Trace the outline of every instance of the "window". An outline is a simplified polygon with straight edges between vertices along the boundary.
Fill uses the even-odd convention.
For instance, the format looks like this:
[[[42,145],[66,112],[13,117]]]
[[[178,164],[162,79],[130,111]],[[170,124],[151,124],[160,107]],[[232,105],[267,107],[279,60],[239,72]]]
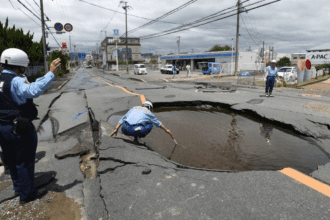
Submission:
[[[297,59],[297,57],[293,57],[293,59]]]
[[[135,59],[139,59],[139,55],[135,55]]]
[[[137,47],[135,47],[135,52],[139,52],[139,48]]]

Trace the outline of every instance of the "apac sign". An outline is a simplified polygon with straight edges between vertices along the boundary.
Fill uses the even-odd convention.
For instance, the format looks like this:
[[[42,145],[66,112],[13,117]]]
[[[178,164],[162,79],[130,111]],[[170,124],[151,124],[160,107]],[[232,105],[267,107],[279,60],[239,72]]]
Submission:
[[[330,63],[330,52],[311,52],[313,53],[308,53],[306,54],[307,58],[308,59],[312,62],[313,66],[315,64],[319,64]]]

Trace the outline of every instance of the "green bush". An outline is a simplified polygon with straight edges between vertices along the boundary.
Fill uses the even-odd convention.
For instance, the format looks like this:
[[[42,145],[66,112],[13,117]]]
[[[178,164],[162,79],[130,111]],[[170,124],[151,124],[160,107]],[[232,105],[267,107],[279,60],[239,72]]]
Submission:
[[[321,64],[323,65],[319,65],[315,67],[317,71],[322,70],[324,68],[330,68],[330,64]]]
[[[133,64],[133,61],[131,60],[129,60],[129,64]]]
[[[152,60],[148,63],[153,64],[157,64],[157,60]]]
[[[66,72],[61,69],[60,68],[57,72],[57,76],[60,77],[62,77],[65,73]]]
[[[118,62],[118,65],[126,65],[126,62],[121,60],[121,61]]]

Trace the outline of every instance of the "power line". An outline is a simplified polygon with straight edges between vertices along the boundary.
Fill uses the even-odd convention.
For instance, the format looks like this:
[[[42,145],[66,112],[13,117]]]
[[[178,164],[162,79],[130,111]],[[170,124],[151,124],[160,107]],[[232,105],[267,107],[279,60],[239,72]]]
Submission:
[[[36,13],[39,13],[40,11],[41,14],[40,7],[36,2],[37,1],[33,0],[38,7],[39,11],[39,12]],[[51,21],[50,20],[45,13],[44,14],[47,19],[47,20]],[[31,4],[30,6],[32,7]],[[26,0],[26,1],[27,1],[28,0]]]
[[[94,6],[97,7],[107,10],[111,11],[116,12],[115,10],[107,8],[97,5],[93,4],[94,3],[87,2],[83,0],[78,0],[80,1]],[[140,18],[145,20],[149,20],[151,21],[154,19],[151,19],[143,17],[130,14],[126,14],[129,16]],[[163,21],[159,21],[157,22],[168,23],[172,24],[176,24],[178,23]],[[117,13],[124,14],[126,13],[121,12],[117,12]]]
[[[174,13],[179,11],[185,8],[189,5],[194,3],[198,1],[199,0],[190,0],[190,1],[172,10],[157,18],[147,23],[132,30],[128,31],[128,33],[132,33],[148,26],[156,22],[169,16],[170,15],[174,14]],[[124,36],[126,34],[125,32]]]
[[[36,15],[28,8],[19,0],[16,0],[22,5],[31,13],[41,21],[41,19]]]
[[[154,34],[152,34],[141,37],[141,39],[146,37],[150,38],[151,36],[155,36],[164,33],[169,32],[186,27],[209,20],[216,18],[235,11],[236,13],[236,7],[237,6],[232,6],[230,7],[229,7],[220,11],[210,15],[197,20],[190,23],[181,25],[182,26],[177,27],[161,32]],[[259,3],[266,0],[261,0],[261,1],[248,5],[249,6]],[[201,24],[204,25],[212,22],[208,22],[209,23]],[[242,3],[242,4],[247,1],[247,0],[243,2]],[[229,10],[229,12],[224,12],[227,11]],[[218,20],[216,20],[212,21],[213,22]],[[229,9],[233,9],[234,10],[231,10]],[[238,13],[234,14],[235,15]],[[217,19],[220,20],[222,19]],[[197,25],[200,26],[202,25]],[[196,25],[195,27],[197,27]]]
[[[189,25],[192,27],[188,27],[184,29],[181,29],[183,27],[180,27],[165,31],[158,33],[145,36],[141,37],[141,40],[143,40],[156,37],[164,36],[170,34],[179,32],[185,30],[211,23],[217,21],[230,17],[237,15],[237,12],[233,13],[235,14],[231,14],[224,17],[219,18],[209,21],[205,23],[200,24],[192,26],[192,24]],[[249,11],[252,10],[268,5],[282,0],[274,0],[274,1],[264,4],[260,5],[247,9],[245,9],[245,11]],[[182,30],[174,30],[176,29],[180,29]],[[252,5],[254,4],[251,4],[248,6]],[[225,13],[223,14],[227,14],[229,13]],[[263,1],[265,0],[261,0]],[[226,8],[225,10],[227,10]],[[198,23],[200,23],[199,21]]]
[[[22,12],[28,17],[35,23],[40,27],[42,26],[40,25],[34,20],[30,17],[23,11],[19,8],[20,11]],[[17,10],[17,9],[16,8],[16,10]]]
[[[11,0],[9,0],[10,3],[15,10],[17,10],[19,9],[15,9],[15,8],[12,3]]]
[[[101,30],[104,31],[106,29],[113,19],[116,13],[117,13],[120,6],[120,3],[116,11],[113,15],[110,21],[106,26],[104,29]]]
[[[36,9],[32,7],[30,3],[26,0],[24,1],[29,5],[31,9],[33,9],[34,12],[38,13],[40,12],[36,11]]]
[[[245,24],[243,17],[240,15],[240,16],[242,19],[244,25],[250,37],[253,41],[255,44],[256,45],[259,47],[252,37],[250,33]]]

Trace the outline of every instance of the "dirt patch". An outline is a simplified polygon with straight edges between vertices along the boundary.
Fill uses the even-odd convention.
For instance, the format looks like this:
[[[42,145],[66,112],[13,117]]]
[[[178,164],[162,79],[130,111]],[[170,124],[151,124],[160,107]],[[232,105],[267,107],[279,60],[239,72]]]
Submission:
[[[0,192],[9,186],[13,185],[12,184],[12,183],[13,182],[10,181],[6,182],[0,183]]]
[[[310,102],[306,104],[303,107],[319,112],[329,115],[330,115],[330,105],[328,104],[317,102]]]
[[[19,205],[19,197],[5,202],[0,205],[0,219],[12,220],[34,219],[39,220],[43,219],[52,220],[65,220],[70,219],[75,220],[81,219],[80,206],[71,199],[65,196],[64,194],[55,192],[49,192],[47,195],[40,199],[29,203],[23,206]]]

